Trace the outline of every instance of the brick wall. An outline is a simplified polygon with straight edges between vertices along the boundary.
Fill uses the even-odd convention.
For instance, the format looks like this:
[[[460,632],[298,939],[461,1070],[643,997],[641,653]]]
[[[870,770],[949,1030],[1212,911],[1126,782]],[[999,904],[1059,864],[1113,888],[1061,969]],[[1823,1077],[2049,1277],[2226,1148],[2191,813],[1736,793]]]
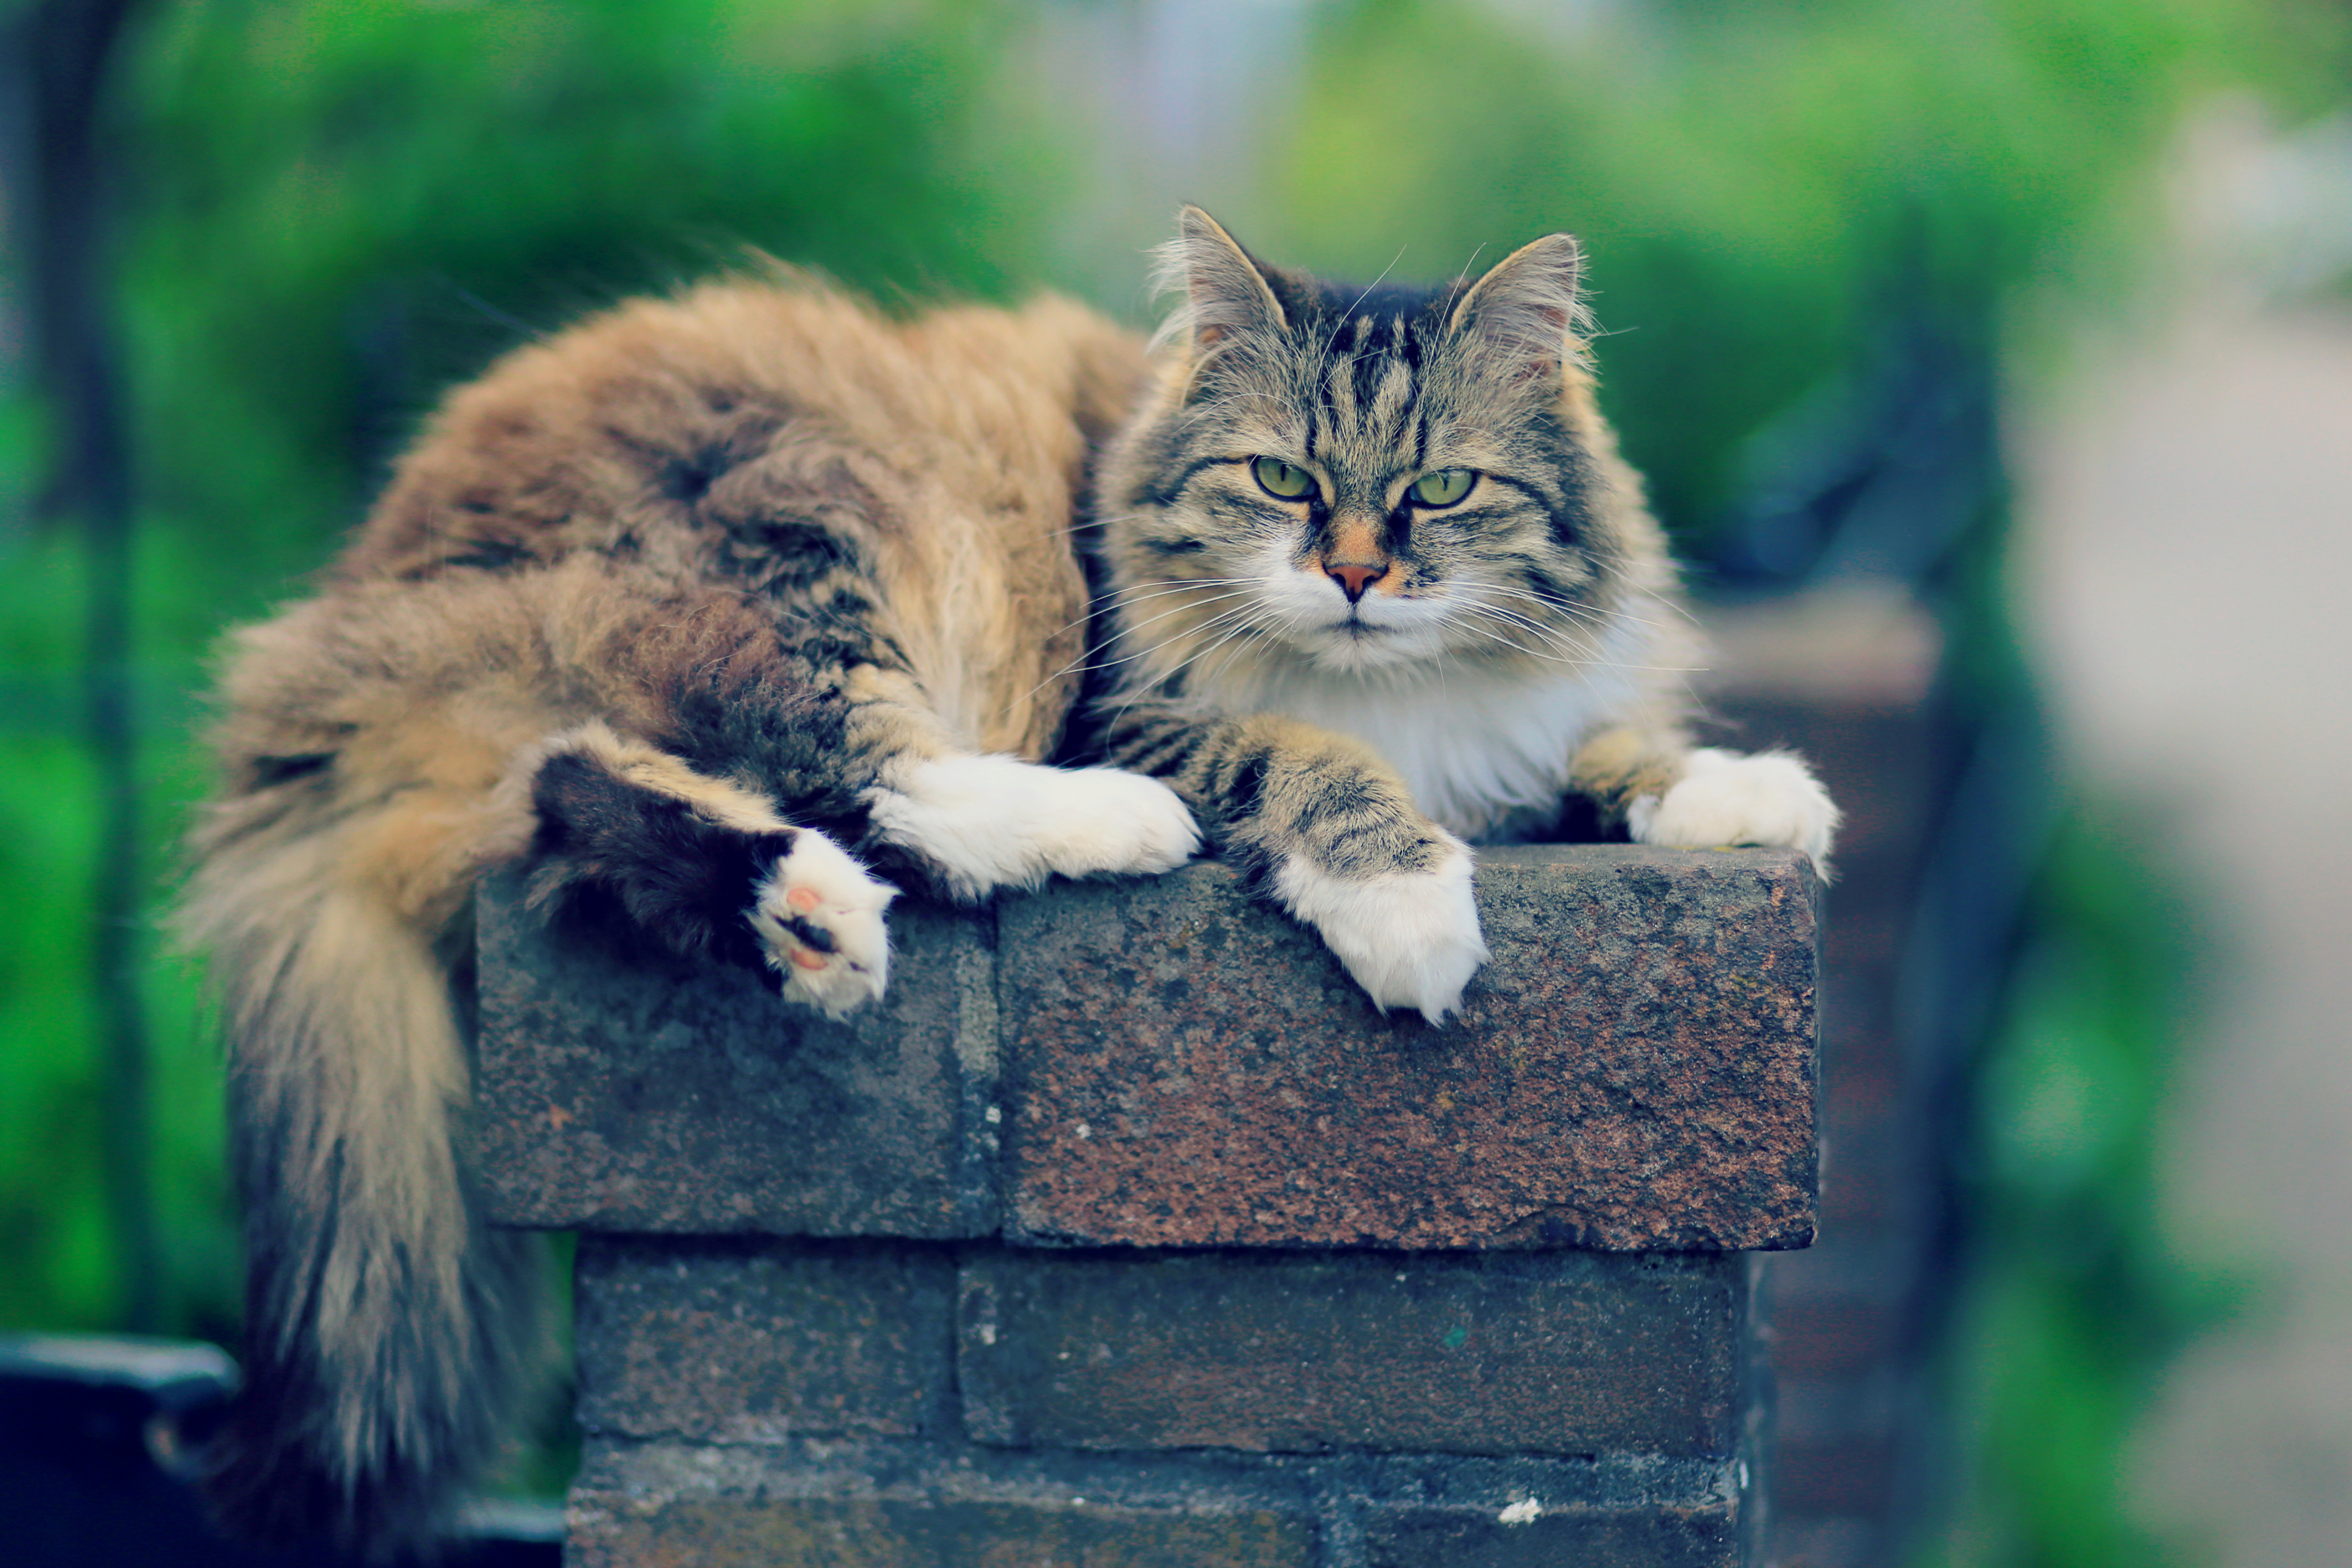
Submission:
[[[845,1025],[783,1011],[749,978],[649,961],[604,931],[537,928],[501,882],[483,893],[477,1149],[499,1219],[579,1229],[580,1415],[587,1448],[571,1507],[573,1562],[785,1564],[1727,1564],[1759,1562],[1766,1459],[1750,1250],[1804,1246],[1814,1229],[1813,881],[1795,855],[1545,847],[1484,857],[1478,893],[1495,957],[1454,1026],[1380,1018],[1307,933],[1246,900],[1231,871],[1210,863],[1157,879],[1061,886],[976,913],[895,910],[894,992],[879,1010]]]

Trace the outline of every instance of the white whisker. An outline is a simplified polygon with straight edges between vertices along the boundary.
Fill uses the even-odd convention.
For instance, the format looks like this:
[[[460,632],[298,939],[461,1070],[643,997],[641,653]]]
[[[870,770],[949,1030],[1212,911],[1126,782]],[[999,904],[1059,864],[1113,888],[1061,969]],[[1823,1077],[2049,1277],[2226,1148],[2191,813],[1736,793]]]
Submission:
[[[1021,699],[1020,702],[1025,702],[1055,681],[1074,673],[1083,674],[1116,668],[1155,652],[1171,638],[1142,651],[1097,662],[1088,662],[1088,656],[1082,654],[1080,658],[1046,677]],[[1162,621],[1182,614],[1189,609],[1235,598],[1247,598],[1251,596],[1247,590],[1238,590],[1211,596],[1193,603],[1190,603],[1164,612],[1134,626],[1119,628],[1097,653],[1119,647],[1133,633]],[[1227,611],[1203,624],[1213,626],[1233,612]],[[1018,703],[1008,703],[1004,711],[1010,713]],[[1247,583],[1253,581],[1248,579],[1231,579],[1226,581]],[[1170,593],[1178,591],[1171,588]],[[1067,626],[1063,630],[1071,629]],[[1070,623],[1075,626],[1082,623]]]

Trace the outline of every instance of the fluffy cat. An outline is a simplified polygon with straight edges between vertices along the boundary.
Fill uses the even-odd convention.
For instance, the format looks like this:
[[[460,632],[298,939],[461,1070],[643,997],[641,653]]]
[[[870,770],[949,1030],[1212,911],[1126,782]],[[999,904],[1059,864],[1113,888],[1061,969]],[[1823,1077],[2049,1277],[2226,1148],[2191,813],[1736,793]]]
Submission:
[[[510,356],[447,401],[318,595],[234,638],[224,676],[220,787],[196,830],[183,927],[211,955],[227,1023],[232,1110],[248,1247],[247,1385],[212,1460],[212,1496],[244,1533],[282,1539],[323,1527],[377,1552],[417,1544],[493,1447],[539,1356],[526,1239],[479,1225],[460,1156],[471,888],[486,866],[523,862],[541,900],[595,896],[674,951],[760,967],[788,1002],[844,1013],[887,984],[886,907],[902,885],[967,900],[1052,876],[1166,870],[1208,842],[1322,934],[1378,1005],[1444,1018],[1483,957],[1465,839],[1539,832],[1573,804],[1598,827],[1663,844],[1788,843],[1824,857],[1836,814],[1797,761],[1689,749],[1675,671],[1696,662],[1660,539],[1591,400],[1572,242],[1540,239],[1475,281],[1426,290],[1339,289],[1255,263],[1203,214],[1187,208],[1171,267],[1186,295],[1156,366],[1132,336],[1068,302],[941,310],[900,322],[806,282],[726,283],[625,307]]]

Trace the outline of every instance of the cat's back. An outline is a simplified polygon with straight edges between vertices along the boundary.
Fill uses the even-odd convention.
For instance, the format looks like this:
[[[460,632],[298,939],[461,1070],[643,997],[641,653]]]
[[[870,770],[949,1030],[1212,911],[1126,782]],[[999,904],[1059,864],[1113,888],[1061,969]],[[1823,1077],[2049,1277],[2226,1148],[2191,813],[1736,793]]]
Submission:
[[[582,549],[620,555],[648,551],[664,531],[716,522],[759,500],[756,469],[877,467],[912,489],[992,488],[975,497],[983,506],[1027,508],[1085,459],[1087,446],[1118,419],[1144,370],[1140,345],[1132,334],[1070,301],[1044,297],[1017,310],[953,306],[896,321],[846,293],[809,280],[714,281],[673,297],[635,300],[510,353],[451,395],[425,426],[340,568],[342,578],[419,576],[450,564],[473,567],[556,558]]]
[[[1015,310],[957,305],[896,319],[836,289],[790,278],[709,283],[674,297],[635,300],[513,353],[449,396],[397,468],[392,483],[329,580],[329,593],[396,601],[411,584],[460,584],[484,574],[536,580],[582,557],[644,581],[714,584],[778,600],[788,621],[813,561],[851,562],[876,595],[876,625],[966,744],[1035,756],[1052,745],[1082,663],[1086,588],[1069,531],[1092,451],[1124,416],[1146,371],[1140,339],[1082,306],[1049,295]]]

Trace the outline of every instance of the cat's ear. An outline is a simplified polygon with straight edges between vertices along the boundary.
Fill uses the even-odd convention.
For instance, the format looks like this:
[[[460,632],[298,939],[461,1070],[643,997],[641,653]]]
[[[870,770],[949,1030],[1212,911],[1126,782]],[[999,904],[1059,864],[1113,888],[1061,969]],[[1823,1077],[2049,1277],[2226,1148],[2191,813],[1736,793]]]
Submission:
[[[1448,333],[1466,340],[1479,352],[1494,354],[1526,376],[1558,376],[1565,365],[1584,363],[1583,334],[1590,330],[1590,318],[1581,296],[1582,251],[1573,237],[1557,233],[1531,242],[1501,260],[1464,293],[1449,316]]]
[[[1213,349],[1234,334],[1252,331],[1280,331],[1286,324],[1286,313],[1257,264],[1215,220],[1199,207],[1188,205],[1181,209],[1178,237],[1160,249],[1159,280],[1164,291],[1182,291],[1184,300],[1160,331],[1156,342],[1184,342],[1197,352]]]

